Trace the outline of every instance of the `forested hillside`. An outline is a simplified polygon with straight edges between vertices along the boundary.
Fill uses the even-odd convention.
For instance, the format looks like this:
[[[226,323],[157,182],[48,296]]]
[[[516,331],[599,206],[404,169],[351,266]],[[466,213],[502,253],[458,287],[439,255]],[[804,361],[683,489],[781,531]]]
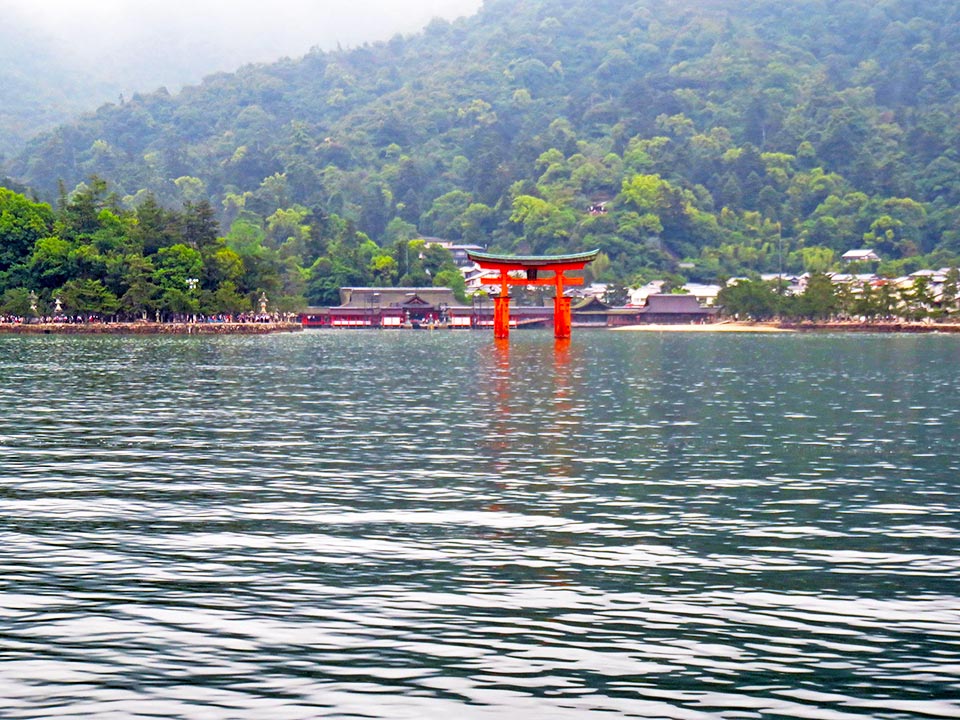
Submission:
[[[542,253],[600,248],[605,255],[594,271],[603,279],[630,282],[652,272],[681,272],[689,279],[705,280],[752,271],[829,269],[850,247],[874,247],[892,270],[953,263],[960,249],[960,4],[951,0],[487,0],[478,16],[455,22],[435,21],[420,34],[346,52],[314,52],[300,60],[246,67],[234,74],[219,74],[176,95],[161,92],[133,97],[36,140],[5,172],[48,201],[95,175],[116,195],[101,200],[117,218],[153,200],[173,210],[211,205],[228,248],[272,254],[278,264],[298,269],[309,301],[329,301],[337,284],[392,284],[412,279],[406,242],[419,235],[438,236],[507,251]]]

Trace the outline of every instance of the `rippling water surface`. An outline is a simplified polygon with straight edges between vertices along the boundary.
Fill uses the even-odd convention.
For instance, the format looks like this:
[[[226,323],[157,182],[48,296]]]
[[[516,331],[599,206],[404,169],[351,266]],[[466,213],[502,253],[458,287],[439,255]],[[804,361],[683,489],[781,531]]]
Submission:
[[[960,388],[957,381],[960,337],[667,335],[576,331],[572,343],[560,347],[544,332],[516,332],[506,348],[484,333],[323,331],[273,337],[0,337],[0,718],[584,718],[960,718]]]

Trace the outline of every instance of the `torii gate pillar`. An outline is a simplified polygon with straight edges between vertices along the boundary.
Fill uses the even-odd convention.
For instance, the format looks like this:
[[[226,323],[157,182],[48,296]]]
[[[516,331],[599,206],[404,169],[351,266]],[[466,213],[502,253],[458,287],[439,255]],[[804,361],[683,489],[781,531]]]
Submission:
[[[510,299],[509,295],[501,295],[494,298],[494,335],[496,339],[507,339],[509,336],[509,305]]]
[[[509,286],[514,285],[526,286],[535,285],[551,285],[555,286],[554,309],[554,337],[561,340],[570,338],[572,324],[570,299],[564,295],[564,287],[583,284],[583,277],[569,278],[563,274],[568,271],[582,270],[586,264],[594,260],[599,251],[595,250],[590,252],[558,256],[502,256],[468,251],[468,257],[482,268],[498,270],[500,274],[499,278],[483,278],[483,284],[500,285],[500,295],[495,298],[494,329],[495,339],[505,339],[509,337]],[[543,278],[538,274],[542,271],[554,272],[553,277]]]
[[[565,296],[555,297],[554,327],[556,339],[569,339],[571,336],[572,320],[571,313],[571,299]]]

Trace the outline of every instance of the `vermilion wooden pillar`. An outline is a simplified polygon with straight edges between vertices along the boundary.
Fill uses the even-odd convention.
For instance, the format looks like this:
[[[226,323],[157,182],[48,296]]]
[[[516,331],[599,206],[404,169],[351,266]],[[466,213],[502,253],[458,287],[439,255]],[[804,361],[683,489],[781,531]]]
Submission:
[[[510,299],[508,294],[504,293],[494,299],[495,308],[494,319],[494,335],[496,339],[507,339],[509,336],[509,303]]]
[[[555,338],[559,340],[568,339],[571,337],[572,320],[571,315],[571,298],[561,295],[554,298],[554,320]]]
[[[598,250],[585,253],[559,256],[501,256],[484,253],[468,252],[469,258],[485,269],[499,270],[499,278],[483,278],[483,284],[500,285],[500,294],[495,300],[494,330],[495,338],[504,339],[509,338],[509,285],[555,285],[554,310],[554,323],[555,337],[561,340],[570,338],[572,324],[570,299],[564,296],[565,286],[583,284],[583,278],[568,278],[563,274],[567,271],[581,270],[597,256]],[[542,278],[538,275],[542,271],[554,272],[553,277]],[[518,278],[517,273],[523,273]]]

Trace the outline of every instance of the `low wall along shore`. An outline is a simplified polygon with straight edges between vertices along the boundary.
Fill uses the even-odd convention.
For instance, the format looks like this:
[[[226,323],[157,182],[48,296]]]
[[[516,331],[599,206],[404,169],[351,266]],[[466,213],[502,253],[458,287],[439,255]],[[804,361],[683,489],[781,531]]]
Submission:
[[[798,323],[782,323],[781,327],[786,329],[846,332],[895,333],[960,333],[960,324],[949,322],[924,322],[890,321],[861,322],[853,321],[835,321],[811,322],[807,321]]]
[[[259,323],[166,323],[137,322],[127,323],[0,323],[0,334],[124,334],[147,335],[179,335],[202,334],[207,335],[232,334],[257,335],[281,332],[298,332],[303,329],[300,322]]]
[[[171,323],[136,322],[132,323],[0,323],[0,334],[123,334],[146,335],[258,335],[288,332],[301,332],[304,328],[300,322],[240,323]],[[960,333],[960,323],[858,322],[743,322],[721,321],[716,323],[694,324],[646,324],[622,326],[613,328],[618,331],[676,332],[782,332],[815,331],[891,333]]]

